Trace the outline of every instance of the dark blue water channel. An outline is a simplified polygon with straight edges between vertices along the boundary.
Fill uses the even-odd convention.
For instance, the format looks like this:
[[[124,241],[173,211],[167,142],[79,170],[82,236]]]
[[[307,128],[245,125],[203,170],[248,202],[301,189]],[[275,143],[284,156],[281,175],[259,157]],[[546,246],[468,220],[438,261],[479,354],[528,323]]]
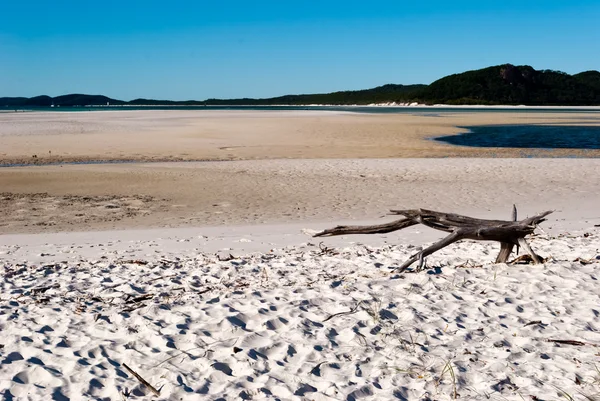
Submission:
[[[499,126],[483,126],[459,127],[469,130],[469,132],[455,135],[437,137],[433,139],[454,145],[474,147],[505,148],[572,149],[600,149],[600,126],[573,126],[551,125],[503,125]]]

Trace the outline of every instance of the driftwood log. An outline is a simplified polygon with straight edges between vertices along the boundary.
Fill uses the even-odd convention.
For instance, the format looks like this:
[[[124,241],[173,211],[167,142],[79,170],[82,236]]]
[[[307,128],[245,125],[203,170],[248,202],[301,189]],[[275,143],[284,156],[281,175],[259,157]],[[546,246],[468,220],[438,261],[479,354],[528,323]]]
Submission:
[[[478,219],[462,215],[432,211],[423,209],[413,210],[392,210],[391,214],[404,216],[403,218],[392,222],[379,225],[365,226],[340,226],[317,233],[313,237],[331,236],[353,234],[367,234],[388,233],[419,224],[450,233],[449,235],[438,242],[412,256],[401,266],[397,270],[404,271],[416,261],[420,261],[418,270],[423,267],[425,257],[455,242],[465,239],[500,242],[501,246],[500,252],[496,259],[496,263],[506,263],[514,247],[522,247],[531,257],[535,264],[541,263],[540,258],[533,251],[525,239],[526,236],[533,233],[538,224],[546,220],[545,217],[553,211],[547,211],[525,219],[517,221],[517,209],[513,206],[513,221]]]

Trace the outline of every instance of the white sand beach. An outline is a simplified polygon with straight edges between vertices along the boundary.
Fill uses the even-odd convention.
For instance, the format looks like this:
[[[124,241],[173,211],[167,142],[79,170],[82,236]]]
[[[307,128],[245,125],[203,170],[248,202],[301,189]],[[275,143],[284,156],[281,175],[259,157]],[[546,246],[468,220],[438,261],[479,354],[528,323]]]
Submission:
[[[517,400],[594,399],[600,396],[600,289],[597,284],[600,259],[600,158],[516,158],[515,150],[500,150],[501,157],[490,158],[486,150],[454,148],[426,140],[431,133],[462,125],[521,120],[596,124],[595,115],[547,114],[504,116],[500,113],[431,117],[330,115],[293,113],[268,117],[261,113],[210,117],[208,124],[191,117],[183,128],[181,114],[159,113],[162,126],[137,148],[145,132],[152,133],[149,113],[21,114],[26,120],[2,125],[2,160],[17,162],[33,151],[26,145],[45,147],[56,138],[71,156],[47,161],[96,160],[99,154],[159,163],[29,166],[0,168],[0,394],[6,399],[297,400]],[[385,215],[389,209],[427,208],[484,218],[509,220],[513,203],[517,205],[520,219],[545,210],[555,210],[528,241],[545,262],[540,265],[494,263],[500,245],[463,240],[427,257],[424,272],[394,270],[408,258],[445,234],[419,225],[389,234],[312,238],[312,234],[335,225],[384,223],[397,217]],[[184,138],[195,130],[205,137],[211,125],[215,136],[204,146],[190,147]],[[125,132],[111,129],[111,114],[119,114],[118,124],[130,124],[131,139],[117,140]],[[204,158],[214,161],[177,163],[171,157],[179,147],[193,160]],[[397,140],[397,149],[408,149],[401,158],[387,153]],[[76,128],[67,132],[61,124],[71,118]],[[267,130],[258,150],[247,150]],[[147,381],[158,394],[142,383],[125,365]],[[405,125],[407,134],[398,139],[392,134]],[[217,163],[224,145],[232,154]],[[87,129],[100,131],[76,141]],[[341,141],[345,132],[357,143]],[[7,113],[0,117],[3,123],[15,117]],[[251,117],[262,121],[252,128]]]
[[[129,231],[101,233],[93,239],[79,234],[47,234],[42,245],[36,236],[0,246],[3,268],[0,326],[2,330],[0,376],[0,392],[18,399],[140,399],[317,399],[454,399],[457,392],[461,399],[558,399],[566,393],[576,398],[598,395],[599,297],[597,269],[600,264],[600,234],[597,228],[555,235],[541,234],[531,241],[533,248],[547,260],[543,265],[492,264],[499,246],[463,241],[429,257],[425,272],[396,274],[393,270],[424,244],[421,240],[401,241],[394,235],[376,236],[374,247],[367,236],[325,239],[322,245],[305,234],[303,238],[288,246],[274,247],[291,239],[268,237],[278,230],[211,234],[204,230],[168,231],[159,239],[146,239]],[[156,397],[123,367],[125,363],[161,392]],[[263,252],[240,253],[239,247],[261,247]]]

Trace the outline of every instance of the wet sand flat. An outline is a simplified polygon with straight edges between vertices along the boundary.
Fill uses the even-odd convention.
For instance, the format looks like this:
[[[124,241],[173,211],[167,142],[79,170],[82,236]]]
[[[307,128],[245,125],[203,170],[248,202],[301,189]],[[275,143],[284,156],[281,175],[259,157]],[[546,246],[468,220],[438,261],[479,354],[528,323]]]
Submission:
[[[598,151],[494,149],[460,147],[432,141],[430,137],[460,132],[464,126],[491,124],[599,124],[597,113],[539,113],[469,112],[413,114],[368,114],[316,111],[131,111],[44,113],[3,113],[0,117],[0,163],[37,163],[26,167],[0,168],[0,233],[20,233],[268,223],[332,219],[372,219],[392,208],[424,207],[459,212],[506,210],[515,202],[534,213],[543,207],[568,209],[572,201],[591,202],[600,194],[600,160],[592,158],[525,159],[518,156],[534,154],[540,156],[595,156]],[[132,160],[136,163],[90,164],[76,165],[59,163],[97,160]]]
[[[433,112],[426,114],[375,114],[322,111],[252,111],[203,110],[193,111],[161,110],[157,111],[138,111],[7,113],[0,114],[0,164],[15,163],[29,163],[40,164],[57,162],[121,160],[150,161],[270,159],[289,158],[370,158],[449,157],[600,156],[600,150],[591,151],[567,150],[490,149],[454,146],[430,140],[434,137],[465,132],[464,126],[503,124],[579,124],[600,126],[599,113],[481,112]]]
[[[523,213],[534,213],[549,209],[557,209],[578,218],[598,218],[597,201],[600,191],[600,159],[520,159],[449,158],[443,159],[346,159],[279,160],[172,163],[155,163],[18,167],[0,169],[0,233],[102,230],[111,229],[299,222],[304,221],[331,221],[379,218],[391,208],[425,208],[479,215],[506,211],[507,217],[514,202]]]

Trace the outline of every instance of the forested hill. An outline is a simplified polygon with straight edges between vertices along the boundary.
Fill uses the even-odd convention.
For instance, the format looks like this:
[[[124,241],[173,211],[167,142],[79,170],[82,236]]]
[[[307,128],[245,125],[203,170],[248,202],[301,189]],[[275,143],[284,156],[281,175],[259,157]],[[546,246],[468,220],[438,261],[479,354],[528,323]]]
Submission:
[[[404,85],[389,84],[370,89],[353,91],[344,91],[322,94],[283,95],[279,97],[259,99],[246,98],[232,99],[210,99],[202,101],[189,100],[181,101],[146,99],[137,99],[127,102],[109,98],[105,96],[73,94],[56,97],[40,96],[31,98],[15,97],[8,97],[0,98],[0,106],[15,107],[60,107],[64,107],[118,105],[143,106],[164,105],[174,106],[215,105],[295,105],[318,104],[331,104],[342,105],[380,103],[390,102],[399,99],[408,99],[417,91],[423,89],[427,85]]]
[[[94,105],[123,105],[128,103],[126,102],[110,98],[100,95],[70,94],[54,97],[43,95],[30,98],[20,97],[8,97],[0,98],[0,106],[15,107],[40,107],[63,106],[68,107]]]
[[[507,64],[451,75],[434,82],[415,95],[424,103],[431,104],[477,104],[512,105],[600,105],[600,71],[588,71],[573,75],[558,71],[548,70],[536,70],[529,66],[515,66]]]
[[[406,85],[389,84],[370,89],[354,91],[343,91],[324,94],[315,94],[287,95],[273,98],[259,99],[210,99],[206,100],[206,104],[211,105],[240,105],[244,104],[263,105],[277,104],[286,105],[332,104],[335,105],[346,105],[380,103],[385,103],[402,99],[408,99],[416,92],[426,87],[426,85]]]
[[[0,98],[0,107],[9,107],[13,108],[63,106],[62,107],[120,105],[140,106],[145,105],[198,105],[202,106],[233,105],[302,105],[319,104],[342,105],[362,105],[376,103],[409,103],[465,105],[536,105],[555,106],[600,105],[600,72],[593,70],[571,75],[559,71],[547,70],[536,70],[529,66],[516,66],[506,64],[447,76],[427,85],[407,85],[389,84],[370,89],[353,91],[345,91],[322,94],[287,95],[278,97],[259,99],[244,98],[238,99],[210,99],[202,101],[179,101],[144,99],[138,99],[127,102],[98,95],[89,95],[75,94],[56,97],[38,96],[33,98],[13,97]]]

